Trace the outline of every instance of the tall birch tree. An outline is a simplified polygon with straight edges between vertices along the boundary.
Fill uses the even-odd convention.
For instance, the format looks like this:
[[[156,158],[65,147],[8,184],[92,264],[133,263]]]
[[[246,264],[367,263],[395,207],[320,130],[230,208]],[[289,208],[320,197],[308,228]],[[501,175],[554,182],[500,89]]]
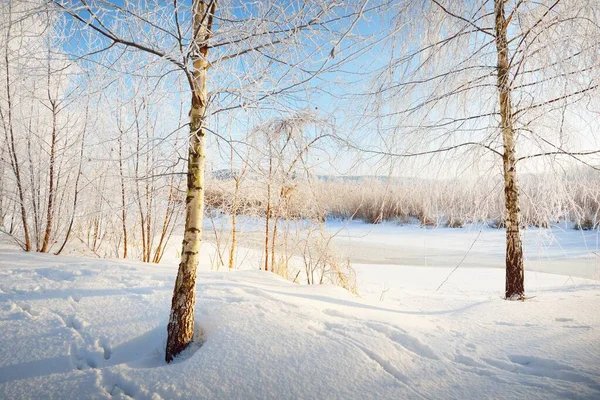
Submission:
[[[344,61],[356,56],[370,42],[357,39],[353,30],[365,14],[377,12],[381,4],[370,5],[367,0],[336,2],[308,1],[279,2],[275,0],[248,3],[231,1],[193,0],[191,5],[175,1],[167,5],[158,1],[52,0],[55,7],[66,14],[75,24],[96,40],[94,51],[78,57],[93,57],[97,52],[119,50],[142,52],[155,58],[152,62],[164,62],[183,74],[188,84],[190,99],[186,210],[186,219],[181,261],[174,289],[165,358],[168,363],[193,340],[196,271],[202,234],[206,137],[209,131],[218,135],[218,126],[209,127],[209,122],[215,115],[238,110],[251,110],[268,101],[272,110],[281,110],[297,100],[283,96],[300,93],[311,87],[316,76],[337,71]]]
[[[597,98],[600,81],[600,62],[598,50],[600,34],[600,12],[595,2],[586,0],[561,1],[497,0],[462,1],[458,0],[413,1],[410,6],[398,10],[393,23],[399,30],[387,48],[387,65],[378,70],[369,93],[374,105],[367,111],[373,125],[383,132],[385,147],[373,146],[365,151],[386,156],[429,160],[434,165],[442,165],[449,160],[459,170],[461,161],[468,157],[490,167],[488,174],[500,163],[503,182],[506,236],[506,265],[505,298],[510,299],[525,299],[524,269],[518,177],[518,169],[533,168],[544,158],[554,161],[567,159],[594,168],[589,159],[600,152],[597,148],[588,148],[588,139],[598,127],[596,115],[599,105],[591,99]]]

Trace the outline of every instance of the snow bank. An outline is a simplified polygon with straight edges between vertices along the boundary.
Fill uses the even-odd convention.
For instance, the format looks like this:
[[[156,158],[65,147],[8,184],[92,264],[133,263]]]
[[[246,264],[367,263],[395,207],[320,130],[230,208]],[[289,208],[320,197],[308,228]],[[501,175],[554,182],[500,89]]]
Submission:
[[[600,286],[597,282],[540,273],[528,273],[529,294],[536,297],[524,303],[501,300],[502,271],[493,269],[459,269],[438,292],[437,287],[447,277],[449,269],[376,265],[357,266],[361,299],[333,286],[297,286],[274,275],[258,271],[206,272],[199,273],[197,315],[197,342],[171,365],[163,363],[167,320],[176,265],[147,265],[142,263],[22,253],[0,249],[0,398],[15,399],[53,398],[57,399],[108,398],[162,399],[195,398],[220,399],[376,399],[505,398],[509,399],[600,398]]]

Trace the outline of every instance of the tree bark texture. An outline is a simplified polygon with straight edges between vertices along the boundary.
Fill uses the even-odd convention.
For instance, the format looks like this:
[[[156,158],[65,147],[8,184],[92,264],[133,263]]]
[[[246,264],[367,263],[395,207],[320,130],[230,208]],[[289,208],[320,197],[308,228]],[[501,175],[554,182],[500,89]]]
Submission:
[[[52,129],[50,155],[48,197],[46,219],[46,226],[41,250],[42,254],[48,252],[50,244],[52,229],[54,210],[54,199],[55,195],[54,191],[55,175],[54,169],[55,165],[56,142],[57,136],[57,108],[56,101],[51,98],[50,93],[50,89],[48,87],[48,92],[52,109]],[[50,77],[48,79],[48,84],[50,88]],[[50,76],[50,70],[47,74]]]
[[[11,164],[16,180],[21,218],[23,229],[23,235],[24,239],[22,247],[26,251],[31,251],[31,244],[25,205],[25,198],[16,151],[12,117],[12,105],[11,92],[9,60],[9,51],[8,44],[10,41],[11,26],[12,22],[9,18],[6,38],[5,57],[6,86],[8,127],[5,124],[4,128],[7,139]],[[9,17],[12,11],[9,6]],[[2,117],[4,121],[4,114]]]
[[[209,64],[206,58],[208,49],[207,44],[212,26],[212,21],[215,10],[215,2],[211,2],[209,7],[203,0],[194,0],[193,9],[194,48],[192,50],[193,70],[191,75],[190,84],[192,92],[192,101],[190,113],[190,136],[189,140],[185,230],[181,258],[173,294],[171,312],[167,330],[168,335],[165,358],[166,362],[170,362],[193,341],[194,325],[195,291],[199,252],[201,244],[204,202],[205,144],[205,119],[208,99],[206,83]]]
[[[504,148],[503,161],[504,186],[506,217],[506,274],[505,293],[506,299],[522,299],[524,295],[524,276],[523,253],[520,231],[520,211],[516,164],[516,145],[512,105],[511,100],[511,92],[507,35],[507,23],[505,15],[503,0],[495,0],[495,26],[497,57],[497,81],[501,118],[501,128]]]

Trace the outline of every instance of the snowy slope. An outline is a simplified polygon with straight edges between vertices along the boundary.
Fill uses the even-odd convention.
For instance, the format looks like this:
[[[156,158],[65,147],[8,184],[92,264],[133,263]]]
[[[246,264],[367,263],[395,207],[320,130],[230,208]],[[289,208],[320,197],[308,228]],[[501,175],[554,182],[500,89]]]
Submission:
[[[258,271],[206,272],[199,273],[197,314],[198,342],[172,365],[163,363],[169,305],[176,264],[150,265],[135,262],[30,254],[0,249],[0,399],[56,398],[100,398],[173,399],[182,398],[231,399],[381,399],[502,398],[507,399],[600,398],[600,286],[599,282],[540,273],[528,273],[526,280],[532,299],[524,303],[502,301],[503,271],[496,269],[460,269],[437,291],[450,269],[377,265],[357,265],[360,299],[334,286],[298,286],[269,273]]]

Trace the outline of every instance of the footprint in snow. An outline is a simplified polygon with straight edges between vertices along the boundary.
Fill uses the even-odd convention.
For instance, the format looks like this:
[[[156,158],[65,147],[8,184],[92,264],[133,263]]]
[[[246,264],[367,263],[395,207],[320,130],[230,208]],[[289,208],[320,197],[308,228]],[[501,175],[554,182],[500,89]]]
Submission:
[[[53,313],[63,322],[64,326],[71,329],[75,331],[81,335],[82,330],[89,325],[86,321],[81,319],[75,315],[71,315],[65,316],[58,312]]]
[[[511,322],[499,321],[498,321],[493,322],[497,325],[501,326],[518,327],[534,327],[538,325],[530,323],[519,324]]]
[[[71,328],[77,331],[81,331],[82,330],[89,325],[86,321],[81,319],[76,316],[70,316],[65,319],[65,323],[67,327]]]
[[[592,390],[600,391],[600,385],[596,380],[589,376],[580,372],[572,366],[560,363],[554,360],[541,358],[532,356],[516,355],[507,355],[508,362],[500,360],[487,359],[483,359],[488,365],[511,373],[528,375],[537,377],[555,379],[575,383],[581,383],[586,384]]]
[[[67,300],[72,302],[75,303],[79,303],[80,299],[81,301],[82,296],[77,294],[73,294],[69,296],[68,296]]]
[[[163,398],[157,393],[151,393],[143,387],[117,373],[107,370],[102,370],[101,374],[101,378],[97,384],[98,384],[113,398],[121,399],[148,398],[159,400]]]
[[[33,309],[32,309],[31,305],[30,305],[26,303],[16,303],[15,306],[23,312],[30,316],[31,317],[36,317],[40,315],[40,312]]]
[[[247,301],[243,297],[231,296],[223,298],[225,299],[223,300],[228,303],[241,303]]]
[[[71,357],[72,362],[75,368],[79,370],[94,369],[98,368],[99,364],[98,365],[97,355],[85,348],[81,348],[74,344],[72,344],[69,353]]]
[[[563,325],[564,328],[573,329],[594,329],[590,326],[588,325],[570,324],[566,324],[568,325]],[[563,318],[555,318],[556,323],[557,322],[577,322],[572,318],[567,318],[561,317]]]
[[[593,327],[588,325],[563,325],[564,328],[573,329],[593,329]]]
[[[245,288],[241,290],[248,294],[249,294],[265,299],[276,302],[287,307],[288,307],[297,309],[301,307],[291,302],[283,301],[275,296],[268,294],[265,290],[250,288]]]
[[[474,351],[478,350],[477,349],[477,346],[473,343],[469,343],[471,342],[467,343],[464,345],[471,350]]]
[[[365,325],[371,329],[382,334],[397,345],[419,356],[438,361],[439,357],[433,349],[417,337],[409,334],[405,331],[399,328],[392,328],[391,326],[373,322],[370,322]]]
[[[322,312],[323,314],[334,317],[347,319],[352,320],[358,320],[358,318],[346,314],[337,310],[333,309],[323,309]]]
[[[102,351],[104,360],[109,360],[112,356],[112,349],[109,342],[107,338],[102,338],[96,342],[96,344]]]

